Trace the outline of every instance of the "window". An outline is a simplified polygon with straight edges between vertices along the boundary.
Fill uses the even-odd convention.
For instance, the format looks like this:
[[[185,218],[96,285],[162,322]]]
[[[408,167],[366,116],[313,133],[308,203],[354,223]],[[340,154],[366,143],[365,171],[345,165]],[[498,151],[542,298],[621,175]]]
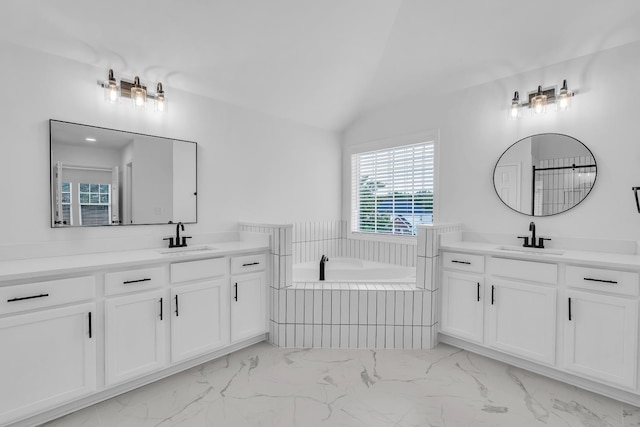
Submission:
[[[71,194],[71,183],[67,182],[62,182],[61,200],[62,210],[62,216],[63,224],[72,225],[71,216],[72,195]]]
[[[80,216],[80,224],[85,225],[108,225],[110,222],[110,184],[79,183],[79,190]]]
[[[417,234],[417,225],[433,223],[434,155],[434,141],[429,141],[416,144],[353,154],[351,158],[352,184],[351,198],[352,232],[411,236]]]

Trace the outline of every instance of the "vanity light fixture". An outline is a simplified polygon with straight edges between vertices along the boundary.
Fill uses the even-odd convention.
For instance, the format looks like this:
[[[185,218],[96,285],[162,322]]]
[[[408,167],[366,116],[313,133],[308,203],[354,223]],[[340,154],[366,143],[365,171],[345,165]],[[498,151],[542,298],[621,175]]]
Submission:
[[[147,87],[141,83],[140,78],[136,75],[133,81],[120,79],[120,85],[115,78],[113,70],[110,68],[107,81],[98,81],[98,83],[104,90],[106,101],[112,104],[119,103],[120,98],[130,98],[135,109],[145,109],[149,98],[154,101],[154,110],[160,112],[166,111],[167,102],[162,83],[157,83],[157,89],[155,94],[151,94],[147,91]]]
[[[509,110],[509,118],[516,119],[521,116],[520,112],[524,107],[528,107],[533,114],[537,115],[546,113],[549,106],[555,105],[556,111],[565,111],[571,107],[571,102],[575,92],[569,90],[567,84],[567,80],[565,79],[560,90],[556,94],[556,87],[552,87],[544,89],[539,85],[536,91],[528,93],[528,102],[524,103],[520,103],[518,90],[516,91],[512,100]]]

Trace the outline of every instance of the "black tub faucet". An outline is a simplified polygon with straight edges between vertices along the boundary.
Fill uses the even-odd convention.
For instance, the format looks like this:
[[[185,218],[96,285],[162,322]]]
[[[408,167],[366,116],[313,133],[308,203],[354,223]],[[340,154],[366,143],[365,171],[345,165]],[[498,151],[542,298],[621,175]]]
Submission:
[[[324,281],[325,279],[325,265],[329,260],[323,253],[321,260],[320,259],[319,272],[319,279],[320,281]]]

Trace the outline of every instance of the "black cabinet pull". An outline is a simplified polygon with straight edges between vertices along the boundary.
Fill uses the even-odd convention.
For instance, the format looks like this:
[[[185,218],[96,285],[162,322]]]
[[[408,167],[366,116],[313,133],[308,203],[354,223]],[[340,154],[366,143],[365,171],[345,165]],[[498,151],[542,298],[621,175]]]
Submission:
[[[618,284],[618,282],[617,281],[609,280],[597,279],[584,277],[583,280],[588,281],[598,282],[605,283],[614,284]]]
[[[88,331],[89,337],[91,340],[92,336],[92,312],[89,312],[88,315]]]
[[[234,286],[235,288],[235,301],[238,301],[238,285],[236,282]]]
[[[244,267],[256,265],[258,265],[261,263],[257,262],[253,262],[251,263],[246,263],[241,265]]]
[[[451,262],[454,263],[469,265],[471,265],[471,262],[465,261],[452,260]]]
[[[151,278],[144,278],[142,279],[126,281],[123,281],[123,284],[139,283],[140,282],[151,281]]]
[[[480,284],[478,281],[477,286],[477,300],[479,303],[480,299]]]
[[[10,299],[7,300],[8,303],[13,302],[15,302],[25,300],[40,298],[47,297],[50,295],[47,292],[46,294],[42,294],[25,297],[14,298]]]
[[[568,320],[571,321],[572,321],[572,308],[571,299],[569,296],[568,301]]]
[[[179,315],[178,297],[178,296],[179,295],[175,295],[175,312],[177,318]]]
[[[494,297],[495,286],[492,285],[491,290],[491,305],[494,305],[495,300]]]
[[[159,301],[160,305],[160,316],[159,314],[160,320],[163,320],[163,298],[161,297]]]

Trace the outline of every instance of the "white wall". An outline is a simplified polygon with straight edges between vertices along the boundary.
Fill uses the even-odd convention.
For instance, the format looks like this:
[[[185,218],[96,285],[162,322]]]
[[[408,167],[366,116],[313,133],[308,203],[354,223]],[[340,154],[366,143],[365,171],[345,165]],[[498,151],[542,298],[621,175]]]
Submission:
[[[516,213],[500,202],[494,190],[492,174],[495,163],[504,150],[514,142],[529,135],[546,132],[562,133],[575,137],[591,149],[598,164],[598,176],[592,193],[576,208],[557,216],[535,218],[539,233],[545,235],[608,238],[627,240],[640,240],[640,216],[636,209],[631,187],[640,184],[640,87],[637,83],[640,72],[640,42],[629,45],[460,91],[445,99],[434,99],[426,95],[404,100],[364,114],[345,131],[344,138],[346,146],[372,140],[436,129],[440,129],[439,214],[437,221],[463,222],[465,230],[516,234],[526,232],[530,217]],[[569,87],[578,91],[570,111],[537,117],[527,115],[518,121],[507,120],[507,108],[515,90],[523,94],[542,86],[561,85],[563,79],[568,79]]]
[[[190,234],[235,230],[238,221],[275,222],[334,219],[339,217],[341,156],[340,141],[336,134],[177,90],[172,90],[170,81],[164,82],[169,102],[168,113],[163,115],[148,111],[138,112],[125,105],[112,106],[104,102],[102,92],[95,82],[105,78],[108,70],[44,54],[1,42],[0,50],[5,66],[0,67],[0,80],[5,83],[0,108],[2,131],[0,181],[2,237],[0,245],[0,255],[11,252],[11,247],[21,243],[59,243],[66,253],[71,246],[89,250],[99,249],[96,239],[157,237],[173,234],[176,228],[167,225],[72,229],[51,229],[49,202],[49,118],[198,142],[198,223],[187,227]]]

